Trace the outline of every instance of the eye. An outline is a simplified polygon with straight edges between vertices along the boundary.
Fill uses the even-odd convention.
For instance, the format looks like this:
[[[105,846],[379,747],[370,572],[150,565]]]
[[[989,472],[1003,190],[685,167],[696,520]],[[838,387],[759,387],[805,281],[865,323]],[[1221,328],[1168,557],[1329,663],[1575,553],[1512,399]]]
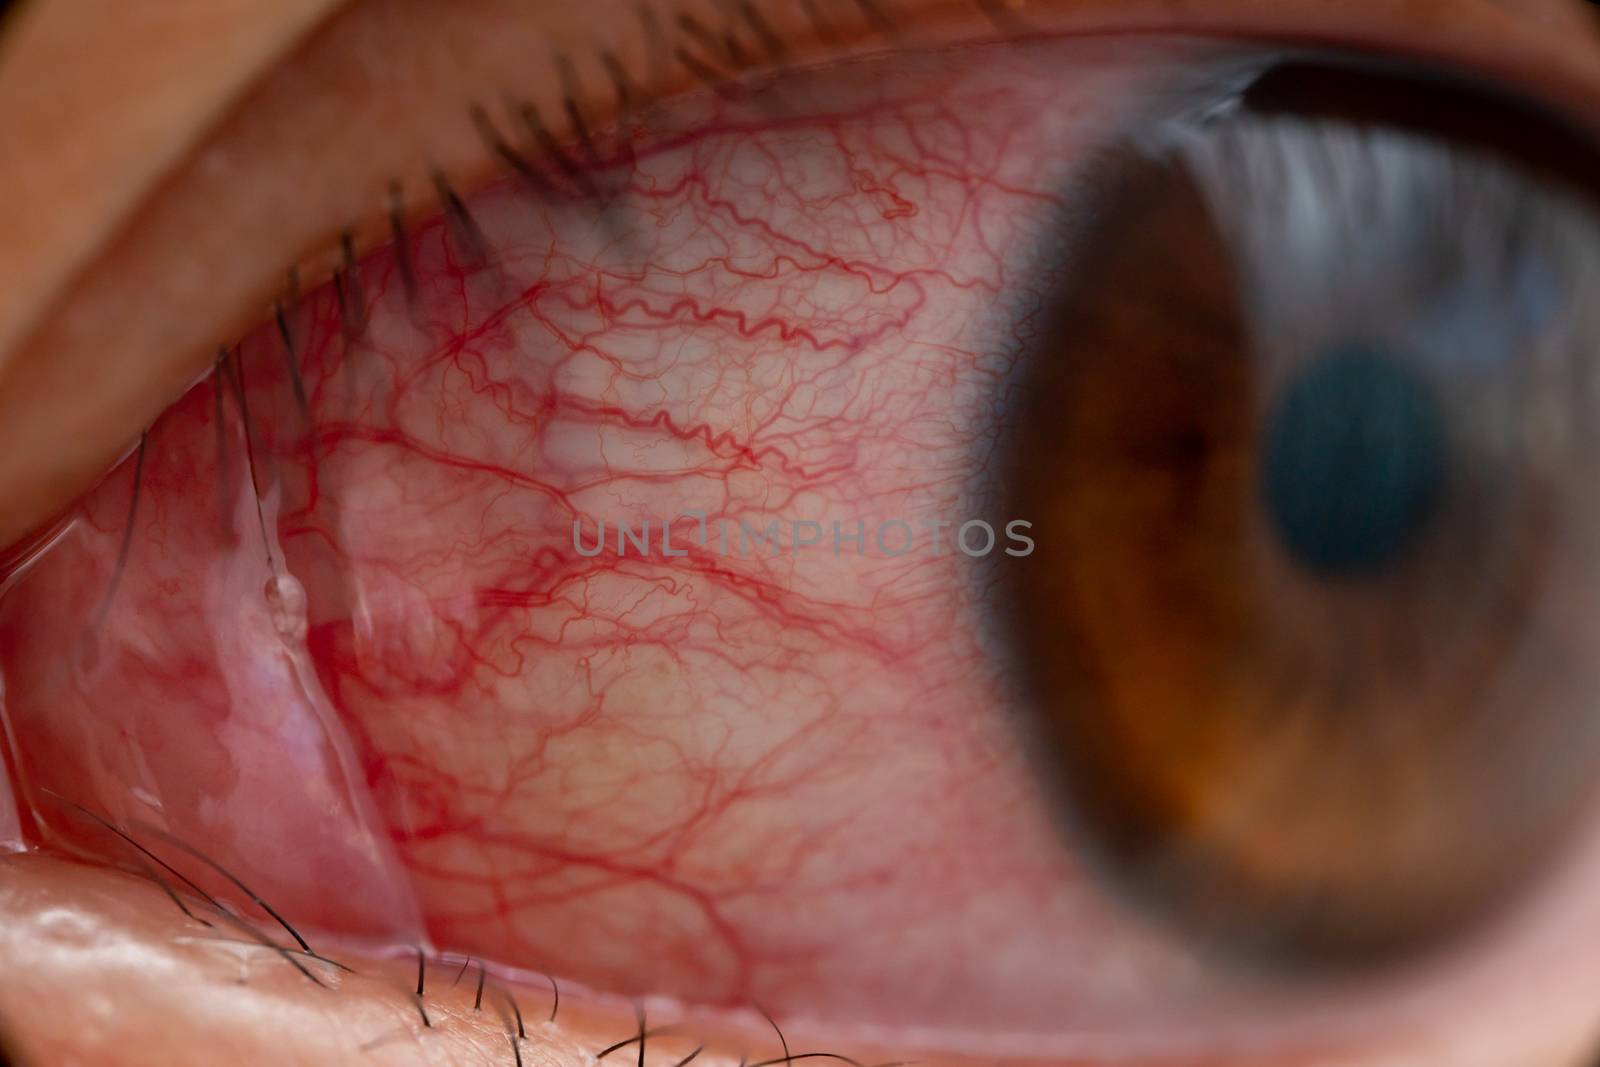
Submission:
[[[1036,518],[1037,559],[1007,561],[1012,628],[1050,736],[1067,756],[1056,775],[1111,861],[1139,890],[1238,949],[1303,964],[1369,962],[1456,935],[1538,870],[1591,808],[1585,673],[1565,652],[1581,624],[1556,605],[1584,581],[1587,505],[1564,473],[1582,466],[1590,321],[1582,294],[1595,282],[1597,235],[1586,168],[1531,181],[1549,163],[1522,148],[1567,143],[1537,112],[1383,70],[1287,63],[1266,73],[1232,107],[1182,129],[1133,163],[1118,159],[1066,268],[1017,424],[1009,507]],[[1475,152],[1437,138],[1439,113],[1465,138],[1480,130]]]
[[[1339,1044],[1375,1056],[1404,1018],[1445,1026],[1473,988],[1503,989],[1549,959],[1529,947],[1587,879],[1587,762],[1580,654],[1542,698],[1485,689],[1486,729],[1436,761],[1429,742],[1460,729],[1453,662],[1428,656],[1485,558],[1487,607],[1452,649],[1500,632],[1502,603],[1560,612],[1585,572],[1584,502],[1558,475],[1582,467],[1582,410],[1532,426],[1582,370],[1597,223],[1571,176],[1457,134],[1364,120],[1283,91],[1281,53],[1192,39],[1039,37],[889,53],[743,81],[718,76],[772,43],[746,11],[724,22],[681,22],[669,38],[708,85],[558,137],[551,114],[486,103],[476,133],[510,173],[472,186],[439,173],[433,211],[379,213],[393,240],[340,249],[330,280],[289,296],[152,425],[135,450],[17,565],[0,608],[9,750],[30,839],[141,871],[191,904],[198,888],[260,919],[241,882],[329,953],[388,950],[484,961],[577,984],[568,1004],[606,1016],[606,995],[672,997],[712,1031],[752,1004],[857,1042],[1049,1056],[1205,1057],[1250,1043],[1264,1065]],[[1207,838],[1184,820],[1252,773],[1292,777],[1257,819]],[[1348,786],[1375,751],[1426,829],[1427,852]],[[1418,696],[1397,749],[1352,739],[1338,708],[1388,708],[1388,685]],[[1290,683],[1306,686],[1325,763],[1263,739]],[[1347,949],[1386,957],[1381,975],[1307,975]],[[1539,784],[1543,807],[1477,811],[1475,785],[1524,798]],[[1347,624],[1380,632],[1350,660],[1322,650]],[[1527,624],[1533,673],[1559,650],[1552,625]],[[1536,143],[1580,151],[1584,136],[1553,119]],[[1367,207],[1389,245],[1358,241],[1346,217]],[[224,945],[152,890],[185,939]],[[1297,496],[1334,455],[1339,493]],[[1342,60],[1302,85],[1379,76]],[[1462,371],[1460,338],[1503,340]],[[1215,602],[1236,606],[1229,628],[1201,625]],[[1491,903],[1537,898],[1495,926]],[[1462,222],[1418,208],[1463,203]],[[1572,966],[1539,979],[1570,990]]]

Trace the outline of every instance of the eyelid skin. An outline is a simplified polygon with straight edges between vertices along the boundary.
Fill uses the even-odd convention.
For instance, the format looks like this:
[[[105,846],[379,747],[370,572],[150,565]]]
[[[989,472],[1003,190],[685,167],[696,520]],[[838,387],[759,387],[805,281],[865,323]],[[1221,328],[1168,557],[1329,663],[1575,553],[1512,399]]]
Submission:
[[[562,112],[556,54],[576,57],[592,124],[604,124],[611,98],[597,56],[610,48],[631,73],[664,68],[678,87],[694,84],[689,73],[644,32],[633,0],[600,0],[584,5],[477,0],[444,6],[420,0],[360,0],[335,8],[324,0],[269,4],[150,0],[134,33],[110,32],[111,17],[53,0],[40,0],[9,29],[10,72],[0,71],[0,143],[42,161],[0,178],[0,234],[24,234],[0,241],[0,276],[25,280],[0,305],[0,546],[12,543],[82,491],[204,366],[215,350],[264,317],[290,263],[336,245],[340,229],[382,220],[391,181],[402,178],[419,207],[429,168],[440,168],[466,188],[489,164],[468,116],[470,106],[541,100],[554,132]],[[837,52],[996,36],[1001,26],[1048,32],[1188,32],[1350,46],[1454,62],[1591,114],[1600,100],[1600,43],[1586,12],[1564,0],[1512,5],[1489,0],[1369,0],[1338,5],[1238,0],[1178,5],[1166,0],[896,0],[892,42],[843,1],[823,8],[840,15],[827,44],[792,4],[763,8],[798,58],[815,62]],[[164,93],[118,88],[113,75],[99,91],[52,94],[30,91],[31,53],[61,55],[73,40],[130,86],[149,68],[178,73]],[[673,8],[716,27],[728,16],[710,0]],[[327,19],[287,61],[281,54],[318,14]],[[81,149],[107,128],[121,129],[111,149]],[[227,45],[210,53],[197,42],[216,35]],[[94,58],[73,69],[100,69]]]
[[[283,0],[264,6],[249,0],[185,0],[129,5],[110,0],[77,0],[73,3],[23,2],[0,27],[0,100],[6,104],[0,123],[0,158],[7,160],[0,184],[0,263],[6,264],[8,284],[0,290],[0,351],[5,351],[46,307],[53,292],[86,261],[170,168],[176,165],[227,106],[245,92],[262,68],[282,58],[338,0]]]

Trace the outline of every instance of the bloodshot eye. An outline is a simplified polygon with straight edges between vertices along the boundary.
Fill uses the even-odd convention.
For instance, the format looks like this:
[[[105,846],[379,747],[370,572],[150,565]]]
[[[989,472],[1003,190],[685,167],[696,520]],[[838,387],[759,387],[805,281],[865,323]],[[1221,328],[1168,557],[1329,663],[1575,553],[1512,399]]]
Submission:
[[[748,1005],[848,1032],[950,1048],[1195,1062],[1248,1046],[1274,1066],[1357,1011],[1322,983],[1278,983],[1283,969],[1407,959],[1475,930],[1587,832],[1600,739],[1587,707],[1597,513],[1587,494],[1600,225],[1589,202],[1531,153],[1430,124],[1373,121],[1350,90],[1319,97],[1259,50],[1187,39],[1058,37],[869,57],[684,96],[561,144],[536,113],[495,107],[464,114],[508,173],[476,190],[430,175],[439,206],[366,254],[347,243],[327,284],[308,288],[233,345],[2,586],[0,654],[7,750],[30,841],[150,875],[203,919],[226,904],[287,951],[280,916],[321,956],[382,952],[561,981],[563,1006],[654,996],[745,1024]],[[1368,1034],[1391,1001],[1354,981]],[[223,937],[179,914],[184,929],[224,960]]]
[[[1591,818],[1600,753],[1596,613],[1586,594],[1600,576],[1600,509],[1589,481],[1600,446],[1593,361],[1600,336],[1600,222],[1585,190],[1549,171],[1553,152],[1593,159],[1529,112],[1352,67],[1291,65],[1266,75],[1238,106],[1177,122],[1111,164],[1094,226],[1062,265],[1062,297],[1032,369],[1012,443],[1011,508],[1034,517],[1039,553],[1005,565],[1009,625],[1072,817],[1121,883],[1215,945],[1295,966],[1385,962],[1464,934],[1537,878]],[[1448,137],[1439,128],[1493,134],[1476,142]]]

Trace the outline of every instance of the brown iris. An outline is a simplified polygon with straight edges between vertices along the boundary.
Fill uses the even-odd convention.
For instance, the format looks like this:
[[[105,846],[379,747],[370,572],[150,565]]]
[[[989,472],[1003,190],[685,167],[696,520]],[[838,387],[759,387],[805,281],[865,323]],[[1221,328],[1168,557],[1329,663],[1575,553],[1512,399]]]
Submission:
[[[1241,295],[1244,275],[1205,194],[1180,162],[1122,162],[1075,256],[1078,268],[1033,368],[1015,430],[1011,512],[1033,520],[1037,553],[1007,562],[1012,628],[1022,672],[1075,826],[1090,838],[1119,882],[1202,935],[1252,955],[1308,965],[1386,960],[1464,932],[1508,899],[1580,824],[1597,761],[1594,593],[1600,542],[1584,481],[1594,443],[1582,425],[1552,444],[1534,414],[1562,388],[1510,351],[1494,372],[1465,382],[1355,334],[1303,352],[1260,352]]]

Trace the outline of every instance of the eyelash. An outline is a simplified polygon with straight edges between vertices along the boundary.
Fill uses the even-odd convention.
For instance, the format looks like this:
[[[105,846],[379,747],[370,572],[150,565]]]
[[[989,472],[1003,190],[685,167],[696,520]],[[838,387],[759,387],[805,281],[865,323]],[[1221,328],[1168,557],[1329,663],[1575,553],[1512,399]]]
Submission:
[[[613,47],[597,46],[590,57],[610,89],[610,104],[597,104],[587,93],[572,52],[557,52],[552,60],[561,89],[556,101],[568,140],[561,139],[533,100],[509,100],[506,109],[532,143],[530,151],[522,150],[498,128],[485,105],[473,102],[465,112],[495,170],[474,180],[474,186],[511,174],[525,182],[536,196],[604,200],[604,191],[595,185],[592,175],[631,161],[630,130],[618,137],[611,156],[601,154],[597,130],[609,125],[622,129],[641,111],[669,94],[659,86],[667,63],[677,63],[698,85],[729,100],[760,88],[749,83],[751,76],[779,72],[794,59],[795,51],[762,12],[762,0],[719,0],[726,17],[720,28],[680,11],[669,29],[650,0],[635,8],[639,25],[649,45],[651,72],[631,75]],[[310,284],[333,281],[347,335],[365,317],[364,309],[349,305],[356,265],[367,250],[393,241],[401,249],[413,220],[443,212],[453,233],[470,234],[475,227],[458,190],[444,171],[433,168],[426,177],[435,194],[432,203],[408,204],[405,179],[395,176],[388,179],[389,201],[381,227],[346,226],[331,249],[304,258],[286,269],[283,290],[271,309],[286,343],[290,341],[285,315]],[[896,48],[907,44],[908,20],[888,13],[881,0],[846,0],[869,38]],[[816,40],[831,50],[850,37],[850,31],[823,9],[822,0],[800,0],[799,6]],[[1022,36],[1028,29],[1006,0],[969,0],[1002,36]],[[402,284],[414,285],[408,260],[399,261]],[[743,41],[744,34],[754,38],[754,48]]]

